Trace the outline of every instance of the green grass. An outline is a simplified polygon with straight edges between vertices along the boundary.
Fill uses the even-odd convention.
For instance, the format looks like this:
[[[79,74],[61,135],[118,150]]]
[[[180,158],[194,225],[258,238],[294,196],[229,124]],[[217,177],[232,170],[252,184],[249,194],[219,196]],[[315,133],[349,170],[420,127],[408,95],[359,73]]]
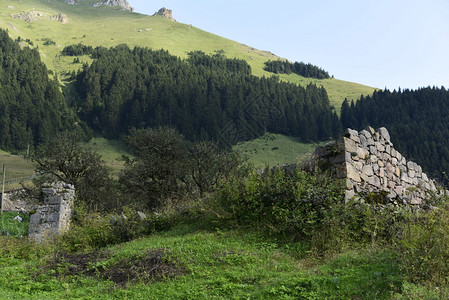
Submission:
[[[126,288],[120,287],[111,282],[81,275],[64,276],[57,279],[51,275],[52,271],[45,271],[45,261],[52,258],[51,252],[47,259],[37,259],[33,256],[29,259],[0,256],[0,265],[5,276],[0,277],[0,298],[5,299],[17,298],[24,299],[53,299],[57,298],[72,299],[78,298],[89,299],[271,299],[386,299],[400,290],[401,282],[397,264],[388,251],[367,249],[350,252],[327,259],[312,262],[302,254],[294,250],[295,244],[282,245],[255,232],[244,230],[204,231],[195,226],[182,225],[169,231],[108,248],[112,256],[103,261],[95,263],[91,267],[110,267],[121,261],[131,261],[153,249],[165,249],[168,259],[185,270],[181,276],[161,281],[146,283],[137,281]]]
[[[286,135],[268,133],[263,136],[252,141],[242,142],[239,143],[232,149],[237,150],[247,157],[249,162],[253,164],[257,168],[263,168],[267,165],[272,166],[280,164],[298,163],[312,154],[316,147],[320,145],[319,143],[315,143],[307,144],[299,142],[297,138],[285,136]]]
[[[321,80],[310,78],[305,78],[292,73],[288,75],[284,74],[280,74],[279,78],[284,81],[295,83],[300,85],[305,86],[311,83],[319,86],[323,86],[327,91],[330,102],[335,108],[338,114],[340,114],[341,105],[346,97],[349,101],[359,99],[361,95],[367,96],[372,94],[376,89],[371,87],[360,84],[342,80],[336,79],[327,79]]]
[[[21,156],[12,154],[4,151],[0,150],[0,181],[3,175],[3,170],[2,166],[5,165],[6,171],[5,181],[11,180],[18,179],[30,176],[35,173],[35,169],[33,164],[31,161],[27,160]],[[5,190],[9,190],[11,189],[20,187],[20,183],[5,184]]]
[[[280,58],[269,52],[257,50],[253,48],[202,30],[191,25],[173,22],[160,16],[150,16],[108,7],[93,8],[88,3],[96,1],[81,1],[76,5],[67,5],[61,0],[30,0],[14,1],[0,0],[0,27],[9,29],[10,36],[14,38],[20,36],[24,39],[30,39],[38,46],[43,60],[52,71],[61,79],[66,78],[66,73],[81,68],[82,63],[73,64],[73,57],[67,57],[61,56],[62,49],[67,45],[81,43],[88,45],[109,47],[124,43],[131,47],[137,46],[168,50],[171,54],[186,58],[187,53],[194,50],[201,50],[207,53],[213,53],[218,50],[224,50],[226,57],[243,59],[248,62],[256,76],[270,76],[274,75],[263,70],[265,61]],[[305,85],[311,82],[324,86],[327,90],[332,104],[339,110],[341,102],[346,98],[351,99],[356,99],[362,94],[367,95],[373,92],[373,88],[350,82],[335,79],[317,80],[304,78],[294,74],[289,75],[280,75],[280,79],[298,84]],[[36,21],[29,23],[21,20],[10,17],[24,12],[39,11],[45,16]],[[61,12],[65,13],[69,21],[65,25],[47,18]],[[43,45],[48,38],[55,41],[56,45]],[[81,62],[91,62],[89,58],[81,56]],[[298,59],[307,61],[306,57]]]
[[[29,220],[29,214],[21,214],[13,212],[5,212],[0,215],[0,235],[14,236],[19,237],[25,236],[28,234]],[[22,222],[13,219],[17,216],[19,216],[22,218]]]
[[[112,169],[113,174],[117,175],[119,171],[123,168],[124,162],[119,159],[124,155],[131,156],[127,149],[126,150],[126,145],[122,142],[118,140],[110,140],[103,138],[93,138],[88,144],[91,148],[91,149],[95,151],[102,156],[102,159],[106,162],[106,166]]]

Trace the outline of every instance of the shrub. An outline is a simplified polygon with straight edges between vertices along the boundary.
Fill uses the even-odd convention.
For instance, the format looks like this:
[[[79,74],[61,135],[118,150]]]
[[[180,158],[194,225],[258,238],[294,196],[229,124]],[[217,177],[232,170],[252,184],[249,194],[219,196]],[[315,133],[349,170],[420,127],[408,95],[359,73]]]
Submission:
[[[411,283],[418,283],[429,282],[439,286],[444,286],[448,284],[449,274],[449,206],[447,202],[438,208],[428,211],[419,211],[414,214],[409,221],[404,223],[400,237],[395,245],[402,268]]]
[[[217,204],[230,216],[241,225],[249,225],[267,229],[274,234],[286,234],[298,239],[309,237],[321,226],[326,214],[327,209],[343,201],[341,185],[337,182],[323,175],[315,175],[299,170],[289,173],[278,168],[274,168],[263,173],[253,173],[245,180],[236,179],[224,184],[217,194]]]

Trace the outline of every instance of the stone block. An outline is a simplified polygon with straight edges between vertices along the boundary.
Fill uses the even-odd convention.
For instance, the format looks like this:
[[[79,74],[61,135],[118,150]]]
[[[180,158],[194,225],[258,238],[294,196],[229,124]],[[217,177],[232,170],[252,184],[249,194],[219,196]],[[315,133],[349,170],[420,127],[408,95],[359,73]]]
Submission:
[[[378,152],[376,147],[375,146],[371,146],[370,145],[369,150],[372,155],[376,155],[376,157]]]
[[[357,153],[357,147],[356,142],[350,139],[345,137],[344,139],[345,151],[352,153]]]
[[[373,176],[374,174],[373,169],[371,165],[365,165],[362,170],[362,173],[368,176]]]
[[[407,183],[409,182],[409,180],[408,176],[406,172],[405,172],[401,174],[401,180]]]
[[[390,156],[391,152],[391,146],[390,145],[386,145],[385,148],[385,152],[389,154]]]
[[[385,178],[385,169],[384,168],[380,168],[379,171],[379,177],[383,178],[384,176]]]
[[[350,164],[346,163],[346,170],[347,178],[348,178],[356,182],[360,183],[361,181],[360,175],[359,173],[352,164]]]
[[[396,155],[397,157],[397,153],[395,149],[393,148],[391,148],[391,153],[390,151],[391,156],[396,158],[397,159]]]
[[[367,178],[366,179],[365,181],[371,185],[378,188],[382,188],[381,187],[380,179],[376,176],[372,176]]]
[[[352,190],[354,189],[354,185],[352,181],[348,179],[346,179],[346,187],[348,190]]]
[[[365,160],[369,158],[370,157],[369,152],[369,151],[364,148],[358,147],[357,150],[357,154],[360,159],[364,159]]]
[[[385,150],[385,146],[381,143],[379,142],[375,142],[375,145],[377,149],[377,151],[382,152],[386,151]]]
[[[358,138],[358,132],[355,130],[348,128],[345,131],[344,136],[350,138],[353,136],[357,136]]]
[[[388,187],[390,190],[394,190],[394,189],[396,185],[394,181],[389,181],[388,183]]]
[[[351,162],[352,160],[352,154],[350,152],[346,151],[345,152],[345,161],[347,162]]]
[[[404,191],[404,190],[403,186],[396,186],[394,189],[394,190],[398,195],[402,195]]]
[[[363,146],[361,147],[367,148],[368,146],[367,138],[363,135],[361,134],[359,135],[360,143]]]
[[[372,138],[372,134],[368,131],[367,130],[364,130],[360,131],[359,137],[361,138],[362,134],[366,139]]]
[[[356,196],[355,192],[351,190],[349,192],[348,189],[345,193],[345,202],[349,202],[348,201],[352,200],[352,198]]]
[[[411,196],[409,202],[412,205],[421,205],[422,203],[422,199],[418,197],[414,196]]]
[[[367,145],[370,146],[374,146],[375,144],[375,142],[373,138],[371,137],[372,138],[367,138]]]
[[[382,137],[387,141],[389,142],[390,140],[390,136],[388,130],[384,127],[382,127],[378,129],[378,131],[381,137]]]

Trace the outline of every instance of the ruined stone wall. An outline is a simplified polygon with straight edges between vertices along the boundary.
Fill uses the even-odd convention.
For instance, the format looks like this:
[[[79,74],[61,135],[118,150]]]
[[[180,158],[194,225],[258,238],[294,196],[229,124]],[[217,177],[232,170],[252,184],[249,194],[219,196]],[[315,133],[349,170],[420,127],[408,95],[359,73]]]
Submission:
[[[29,229],[29,239],[37,242],[41,242],[53,238],[57,235],[62,234],[68,231],[70,227],[71,218],[73,213],[73,209],[75,193],[74,186],[63,182],[56,182],[58,183],[45,184],[42,190],[44,204],[39,206],[38,207],[35,214],[31,215]]]
[[[383,127],[376,131],[369,127],[359,132],[347,128],[345,136],[334,142],[316,149],[315,154],[321,166],[330,165],[335,171],[338,177],[346,180],[346,200],[365,196],[371,193],[381,195],[387,201],[399,204],[421,205],[429,192],[438,192],[433,180],[429,179],[420,166],[411,161],[407,161],[393,146],[387,129]]]
[[[16,212],[27,213],[32,210],[33,210],[38,200],[34,196],[30,190],[25,188],[20,188],[18,189],[14,189],[9,191],[5,191],[3,207],[4,211],[9,212]],[[0,195],[1,198],[1,192]]]

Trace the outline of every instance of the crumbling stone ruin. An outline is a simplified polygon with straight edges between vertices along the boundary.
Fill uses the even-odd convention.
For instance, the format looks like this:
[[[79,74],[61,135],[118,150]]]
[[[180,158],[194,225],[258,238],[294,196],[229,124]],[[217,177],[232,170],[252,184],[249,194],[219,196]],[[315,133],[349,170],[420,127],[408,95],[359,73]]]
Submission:
[[[73,185],[62,182],[58,182],[50,184],[44,184],[42,191],[44,201],[43,205],[38,206],[35,213],[31,215],[29,229],[29,239],[38,242],[42,242],[48,240],[66,232],[70,229],[71,218],[73,213],[74,200],[75,194],[75,189]]]
[[[35,198],[33,194],[30,189],[24,188],[18,188],[20,189],[15,189],[5,192],[3,199],[3,207],[4,211],[11,212],[17,212],[26,213],[34,209],[35,203],[39,200]],[[1,192],[0,195],[1,197]]]
[[[329,166],[335,171],[337,178],[345,179],[346,185],[345,200],[375,195],[381,202],[408,205],[422,205],[429,192],[437,193],[437,189],[433,180],[429,179],[420,166],[411,161],[407,161],[393,146],[387,128],[381,127],[376,132],[373,128],[369,127],[359,132],[351,129],[347,129],[344,136],[336,141],[316,149],[314,155],[318,162],[319,166]]]

